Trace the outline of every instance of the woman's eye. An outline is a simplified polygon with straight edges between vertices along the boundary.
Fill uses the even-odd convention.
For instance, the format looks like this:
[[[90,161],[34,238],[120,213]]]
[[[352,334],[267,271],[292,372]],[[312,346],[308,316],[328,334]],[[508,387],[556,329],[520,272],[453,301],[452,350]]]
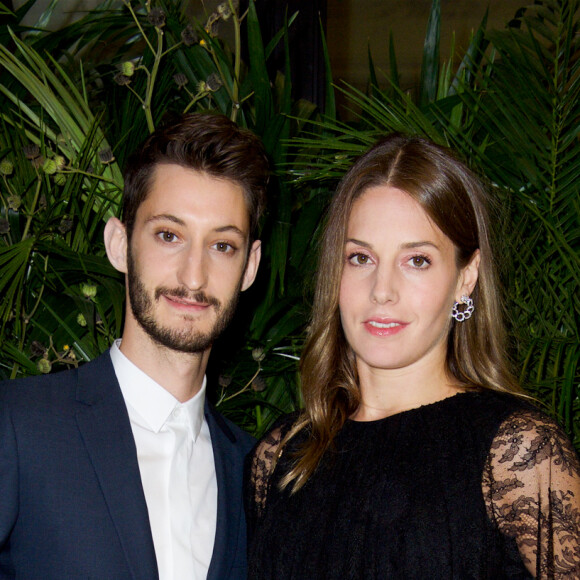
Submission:
[[[410,259],[410,261],[411,265],[416,268],[426,268],[430,263],[429,259],[427,257],[423,256],[415,256]]]
[[[360,253],[353,253],[355,254],[351,254],[348,258],[348,261],[354,265],[365,265],[369,263],[370,262],[370,258],[368,255]]]

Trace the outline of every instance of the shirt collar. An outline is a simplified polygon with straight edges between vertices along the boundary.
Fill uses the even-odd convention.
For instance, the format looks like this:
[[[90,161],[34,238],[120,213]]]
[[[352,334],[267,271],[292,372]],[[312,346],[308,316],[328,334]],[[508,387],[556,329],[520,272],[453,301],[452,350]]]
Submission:
[[[188,422],[193,440],[197,440],[204,418],[204,411],[206,387],[206,378],[205,375],[200,390],[194,397],[184,403],[180,403],[174,396],[145,373],[127,358],[120,350],[121,339],[117,339],[109,350],[115,372],[126,404],[135,410],[151,430],[157,434],[176,408],[182,407],[190,417]]]

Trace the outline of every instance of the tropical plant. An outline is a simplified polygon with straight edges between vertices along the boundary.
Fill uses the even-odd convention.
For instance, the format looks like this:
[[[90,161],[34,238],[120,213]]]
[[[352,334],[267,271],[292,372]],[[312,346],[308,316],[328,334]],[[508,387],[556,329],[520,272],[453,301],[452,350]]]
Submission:
[[[477,77],[481,85],[479,93],[469,90],[462,93],[464,105],[477,114],[477,131],[472,142],[462,146],[498,188],[498,199],[504,208],[504,234],[506,241],[506,251],[510,258],[505,277],[516,360],[521,371],[521,379],[575,437],[575,443],[580,445],[580,342],[578,322],[580,318],[580,149],[580,6],[577,1],[544,0],[521,10],[506,31],[489,31],[488,36],[493,51],[486,60],[493,72]]]
[[[332,116],[311,124],[311,135],[303,135],[292,142],[299,153],[289,170],[296,181],[334,184],[352,162],[353,157],[364,151],[379,135],[394,131],[424,135],[438,143],[456,148],[473,168],[487,176],[497,204],[497,248],[503,259],[506,304],[513,343],[512,355],[522,383],[559,419],[580,447],[580,344],[578,326],[580,311],[580,180],[580,43],[577,1],[545,0],[521,9],[505,30],[486,30],[486,17],[458,63],[455,55],[440,66],[439,53],[440,1],[433,0],[426,38],[420,90],[406,93],[399,85],[392,37],[390,43],[390,75],[384,79],[386,87],[381,90],[370,54],[369,90],[364,92],[346,84],[335,88],[346,96],[356,121],[347,124]]]
[[[253,1],[243,15],[234,0],[227,0],[200,23],[185,20],[184,2],[106,2],[81,20],[55,34],[33,30],[25,35],[18,23],[24,12],[12,16],[13,29],[3,28],[0,61],[2,67],[0,156],[2,180],[0,218],[0,326],[1,374],[11,378],[55,370],[94,358],[121,332],[124,284],[105,258],[101,232],[107,217],[118,214],[122,185],[121,167],[134,148],[168,113],[199,110],[217,110],[260,135],[276,167],[286,156],[286,142],[294,131],[291,115],[309,116],[315,109],[310,103],[291,101],[288,58],[285,71],[271,80],[265,63],[276,44],[286,41],[289,22],[268,45],[264,46]],[[241,312],[253,312],[252,317],[241,316],[216,350],[211,370],[220,386],[215,396],[222,410],[251,431],[260,432],[279,412],[293,410],[298,404],[295,370],[304,315],[302,304],[302,278],[311,255],[308,251],[318,221],[309,216],[310,197],[274,178],[272,199],[263,231],[264,251],[262,274],[251,294],[243,299]],[[232,49],[219,37],[218,26],[231,26],[234,40]],[[242,37],[248,57],[242,62]],[[290,228],[299,219],[300,229]]]
[[[317,116],[312,103],[292,102],[288,55],[284,72],[270,79],[265,65],[275,45],[286,42],[289,23],[264,47],[254,4],[244,14],[229,0],[201,23],[187,21],[181,1],[134,2],[109,0],[78,22],[54,34],[20,27],[24,9],[11,16],[11,28],[0,28],[1,106],[0,164],[2,205],[0,219],[0,327],[1,375],[20,376],[89,360],[104,350],[121,331],[124,284],[105,259],[100,235],[106,217],[118,213],[122,180],[119,168],[137,144],[170,111],[214,109],[261,135],[276,167],[272,199],[263,229],[265,256],[258,281],[241,303],[241,315],[214,351],[210,370],[218,386],[216,397],[222,411],[250,431],[259,435],[279,413],[299,407],[296,370],[306,316],[304,295],[314,272],[317,233],[326,202],[354,156],[365,150],[381,134],[392,131],[417,133],[457,149],[474,169],[487,175],[496,198],[499,254],[508,258],[503,266],[514,358],[523,382],[580,443],[578,301],[579,253],[578,153],[580,65],[577,0],[545,0],[520,10],[506,30],[486,30],[486,17],[462,55],[439,61],[440,0],[433,0],[426,36],[420,87],[411,93],[399,85],[393,37],[389,39],[390,74],[379,79],[369,53],[369,90],[331,86],[330,60],[327,52],[327,99],[324,117]],[[336,112],[334,92],[340,90],[349,101],[354,122],[342,122]],[[216,34],[217,22],[232,28],[232,48]]]

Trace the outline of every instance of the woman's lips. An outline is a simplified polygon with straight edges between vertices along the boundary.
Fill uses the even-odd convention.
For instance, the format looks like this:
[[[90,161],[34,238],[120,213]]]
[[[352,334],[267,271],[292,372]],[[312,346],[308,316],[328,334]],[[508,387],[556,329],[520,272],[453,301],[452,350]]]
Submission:
[[[402,321],[390,319],[369,319],[364,322],[365,329],[371,334],[375,336],[389,336],[397,334],[406,328],[408,324]]]

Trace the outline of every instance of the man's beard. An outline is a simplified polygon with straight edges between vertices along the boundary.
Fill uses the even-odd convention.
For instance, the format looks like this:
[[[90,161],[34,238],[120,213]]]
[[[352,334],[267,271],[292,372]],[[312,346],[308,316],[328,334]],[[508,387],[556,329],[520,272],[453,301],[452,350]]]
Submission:
[[[136,266],[129,248],[127,269],[128,275],[128,286],[130,305],[133,315],[142,328],[155,342],[172,350],[185,353],[198,353],[207,350],[223,332],[233,317],[239,298],[242,282],[241,278],[231,299],[223,306],[217,298],[206,295],[203,291],[191,292],[182,287],[171,289],[164,287],[156,287],[154,294],[154,299],[157,304],[161,296],[184,298],[206,304],[215,310],[216,317],[213,327],[205,334],[195,329],[194,317],[187,315],[183,315],[183,319],[192,321],[190,328],[178,330],[161,326],[154,317],[153,301],[147,291],[136,270]]]

